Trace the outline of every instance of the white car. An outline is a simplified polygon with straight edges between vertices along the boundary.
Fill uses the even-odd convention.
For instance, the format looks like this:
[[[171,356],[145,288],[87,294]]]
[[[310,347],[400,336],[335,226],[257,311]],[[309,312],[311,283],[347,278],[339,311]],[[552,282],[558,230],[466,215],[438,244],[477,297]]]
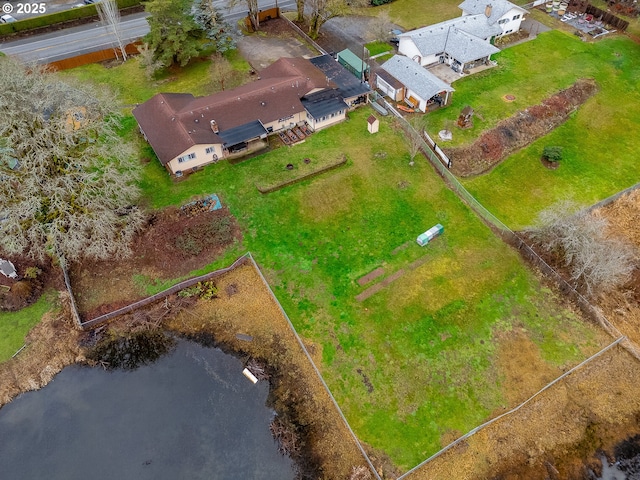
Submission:
[[[0,16],[0,23],[10,23],[18,21],[12,16],[8,14],[7,14]]]

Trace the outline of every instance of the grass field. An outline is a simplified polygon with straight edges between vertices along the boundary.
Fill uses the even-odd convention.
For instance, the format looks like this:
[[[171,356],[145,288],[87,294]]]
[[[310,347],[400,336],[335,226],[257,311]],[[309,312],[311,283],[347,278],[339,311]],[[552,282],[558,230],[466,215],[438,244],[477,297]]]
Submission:
[[[196,96],[208,95],[216,91],[209,77],[210,58],[206,57],[194,60],[184,68],[177,70],[172,69],[160,74],[151,82],[146,80],[143,69],[140,65],[138,57],[132,57],[130,60],[116,67],[108,68],[101,64],[91,64],[68,71],[60,72],[61,75],[75,78],[84,83],[99,85],[108,85],[118,97],[122,105],[133,105],[144,102],[158,92],[179,93],[190,93]],[[237,71],[248,74],[251,67],[242,57],[238,51],[231,51],[225,55]]]
[[[33,326],[39,322],[44,314],[53,307],[55,293],[51,292],[47,292],[41,296],[39,300],[34,304],[17,312],[0,312],[0,362],[7,360],[24,344],[25,336]]]
[[[145,167],[144,190],[155,208],[182,203],[195,195],[216,192],[231,209],[245,230],[244,248],[251,250],[301,335],[321,347],[325,377],[360,438],[387,453],[403,469],[409,468],[440,448],[446,438],[469,429],[524,395],[533,393],[533,385],[514,386],[499,360],[514,347],[512,342],[522,334],[531,348],[539,371],[547,372],[545,378],[532,374],[536,388],[559,373],[562,366],[574,363],[599,347],[602,338],[561,306],[549,291],[543,291],[516,254],[504,245],[447,190],[425,161],[410,167],[404,144],[389,119],[383,119],[380,133],[372,136],[366,130],[367,107],[352,113],[349,121],[316,134],[299,146],[277,150],[236,165],[221,162],[175,185],[155,160]],[[315,156],[320,152],[329,159],[344,152],[350,163],[321,176],[266,195],[259,194],[253,182],[273,164]],[[356,280],[378,267],[385,268],[386,277],[402,269],[407,273],[361,304],[354,297],[365,289]],[[444,224],[446,233],[424,249],[415,244],[415,236],[436,223]]]
[[[639,181],[640,170],[637,164],[638,139],[632,133],[640,130],[640,67],[635,60],[640,57],[640,46],[624,37],[605,39],[595,43],[586,43],[562,32],[552,31],[539,36],[537,40],[506,49],[496,57],[498,67],[453,83],[456,89],[451,107],[425,116],[426,128],[435,136],[442,127],[453,130],[454,145],[470,142],[484,130],[493,127],[502,119],[539,102],[551,94],[570,85],[578,78],[595,78],[600,88],[598,94],[584,105],[562,126],[509,158],[489,173],[464,182],[468,189],[491,211],[514,229],[531,224],[540,210],[562,199],[570,199],[580,204],[590,205]],[[557,170],[546,170],[539,160],[544,145],[564,146],[565,158]],[[474,128],[462,131],[453,126],[456,117],[465,105],[471,105],[480,115],[474,118]],[[513,94],[517,98],[511,104],[501,100],[504,94]]]

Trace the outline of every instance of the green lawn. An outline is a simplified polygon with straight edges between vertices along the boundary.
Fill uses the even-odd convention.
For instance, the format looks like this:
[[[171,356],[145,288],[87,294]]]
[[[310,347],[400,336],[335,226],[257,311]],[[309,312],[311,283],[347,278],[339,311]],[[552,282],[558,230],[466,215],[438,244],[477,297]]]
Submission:
[[[107,85],[116,93],[122,104],[131,105],[144,102],[158,92],[181,93],[190,93],[196,96],[208,95],[216,91],[209,78],[209,68],[212,61],[208,58],[196,59],[184,68],[177,70],[172,69],[161,74],[151,82],[146,80],[144,72],[139,63],[139,57],[134,57],[117,67],[106,67],[101,64],[92,64],[61,72],[61,75],[76,78],[83,82],[98,85]],[[237,71],[246,73],[250,70],[250,66],[237,51],[231,51],[225,55]]]
[[[356,13],[364,15],[377,16],[387,13],[391,21],[408,30],[437,23],[452,18],[460,16],[461,11],[458,7],[462,0],[396,0],[391,3],[381,6],[358,9]]]
[[[196,195],[217,192],[239,220],[245,234],[243,247],[252,252],[300,334],[322,348],[323,374],[361,440],[387,452],[402,469],[410,468],[440,448],[443,434],[471,429],[507,403],[501,388],[504,375],[496,364],[497,337],[521,330],[539,348],[541,359],[559,371],[561,365],[574,364],[596,349],[600,341],[594,331],[561,307],[549,292],[543,291],[516,255],[492,234],[443,184],[425,161],[411,167],[402,139],[388,118],[382,119],[380,133],[371,136],[366,130],[367,107],[351,113],[347,122],[315,134],[303,144],[275,150],[233,166],[226,162],[208,167],[175,185],[155,160],[145,167],[144,191],[155,208],[179,204]],[[282,169],[282,163],[320,155],[332,158],[341,153],[347,154],[348,164],[315,178],[263,196],[255,189],[255,180],[272,168]],[[403,268],[407,273],[377,294],[360,303],[354,297],[365,289],[356,280],[379,266],[391,274]],[[436,223],[445,225],[445,234],[423,249],[414,242],[417,235]]]
[[[369,52],[370,56],[374,56],[383,53],[391,51],[393,48],[389,43],[380,41],[374,41],[376,42],[371,42],[365,45]]]
[[[8,360],[24,343],[25,337],[31,328],[39,322],[44,314],[52,308],[55,297],[53,292],[49,292],[42,295],[36,303],[28,307],[16,312],[0,312],[0,362]]]
[[[600,88],[598,94],[581,107],[565,124],[505,161],[488,174],[464,181],[465,185],[476,198],[508,225],[518,228],[531,224],[540,210],[562,199],[571,199],[580,204],[592,204],[638,182],[640,178],[640,170],[637,164],[638,136],[632,133],[640,130],[640,66],[635,60],[640,57],[640,46],[624,37],[605,39],[595,43],[586,43],[561,32],[553,31],[540,35],[537,40],[507,49],[495,57],[500,66],[453,83],[455,90],[452,106],[424,117],[427,128],[434,136],[440,129],[449,128],[454,132],[453,146],[470,142],[486,129],[492,128],[502,119],[539,102],[546,97],[584,77],[595,78]],[[544,168],[539,160],[544,145],[559,145],[564,147],[565,157],[559,169],[551,171]],[[464,105],[471,105],[479,114],[474,117],[474,128],[462,131],[454,126],[455,119]],[[513,94],[517,98],[511,104],[501,100],[504,94]]]

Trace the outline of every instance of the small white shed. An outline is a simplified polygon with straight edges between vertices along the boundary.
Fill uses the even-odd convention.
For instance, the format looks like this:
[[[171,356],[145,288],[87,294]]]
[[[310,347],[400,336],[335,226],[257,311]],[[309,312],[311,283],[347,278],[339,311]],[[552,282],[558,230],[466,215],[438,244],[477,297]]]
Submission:
[[[370,115],[367,120],[369,133],[373,134],[378,132],[379,128],[379,120],[374,115]]]

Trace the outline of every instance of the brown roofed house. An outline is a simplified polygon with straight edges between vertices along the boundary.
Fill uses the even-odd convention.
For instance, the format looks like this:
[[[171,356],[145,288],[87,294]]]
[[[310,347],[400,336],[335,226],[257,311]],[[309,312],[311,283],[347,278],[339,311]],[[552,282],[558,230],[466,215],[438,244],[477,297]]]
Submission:
[[[260,79],[234,89],[196,98],[189,94],[159,94],[133,109],[133,113],[145,138],[150,144],[161,162],[170,173],[179,174],[222,159],[240,157],[268,146],[267,138],[269,134],[307,123],[312,130],[318,130],[344,120],[348,108],[337,85],[307,59],[301,58],[282,58],[260,72]]]

